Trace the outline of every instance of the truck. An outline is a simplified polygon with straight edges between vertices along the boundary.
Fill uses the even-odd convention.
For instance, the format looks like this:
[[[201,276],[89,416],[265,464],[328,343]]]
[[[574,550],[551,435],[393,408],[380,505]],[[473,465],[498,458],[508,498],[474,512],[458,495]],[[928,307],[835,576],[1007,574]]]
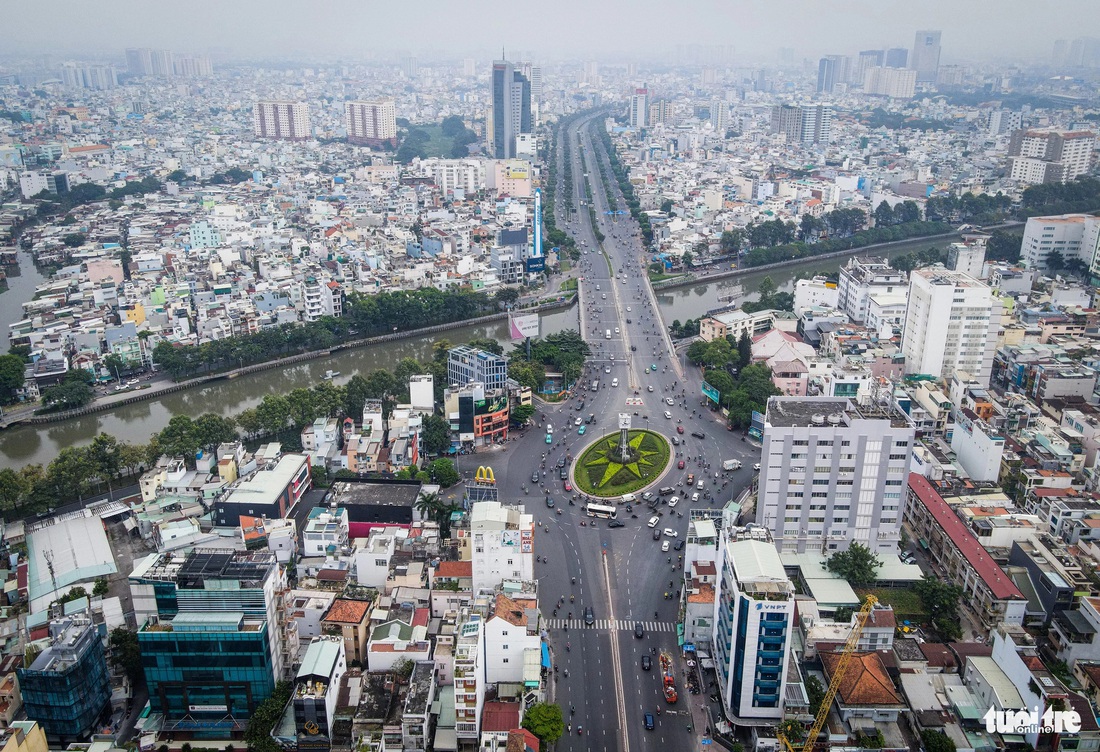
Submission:
[[[661,652],[659,658],[659,663],[662,675],[664,696],[667,703],[672,704],[676,703],[678,699],[678,695],[675,683],[675,676],[673,666],[672,656],[666,652]]]
[[[728,471],[740,469],[742,465],[741,461],[736,459],[730,459],[723,461],[722,466],[723,470]]]

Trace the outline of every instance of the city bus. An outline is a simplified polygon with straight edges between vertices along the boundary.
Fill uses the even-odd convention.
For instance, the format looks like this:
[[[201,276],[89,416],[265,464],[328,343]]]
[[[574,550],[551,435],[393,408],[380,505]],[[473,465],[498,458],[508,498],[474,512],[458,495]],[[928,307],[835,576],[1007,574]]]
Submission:
[[[590,503],[586,506],[586,512],[589,517],[594,517],[606,519],[617,519],[617,507]]]

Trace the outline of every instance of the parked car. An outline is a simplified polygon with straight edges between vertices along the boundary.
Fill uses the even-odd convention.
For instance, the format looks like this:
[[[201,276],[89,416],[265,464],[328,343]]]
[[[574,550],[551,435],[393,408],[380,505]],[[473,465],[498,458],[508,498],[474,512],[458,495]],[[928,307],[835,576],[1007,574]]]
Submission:
[[[653,532],[653,539],[658,541],[661,537],[661,533],[660,529],[654,529]]]
[[[674,545],[674,549],[677,551],[683,550],[685,546],[685,541],[679,539]]]

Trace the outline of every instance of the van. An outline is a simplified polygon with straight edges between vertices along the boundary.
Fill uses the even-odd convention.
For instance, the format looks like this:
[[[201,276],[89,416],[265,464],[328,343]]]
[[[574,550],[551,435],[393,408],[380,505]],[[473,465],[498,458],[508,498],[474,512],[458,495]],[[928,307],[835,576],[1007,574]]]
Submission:
[[[613,378],[611,386],[614,388],[618,386],[618,380],[617,378]]]
[[[649,519],[647,526],[650,528],[655,528],[659,524],[660,520],[659,516],[654,516]]]
[[[658,492],[660,496],[664,496],[671,495],[675,493],[674,487],[661,487]]]
[[[605,339],[610,340],[612,337],[611,331],[612,330],[608,329],[605,332]]]
[[[592,383],[590,388],[593,392],[594,391],[598,390],[599,386],[599,381],[600,380],[596,379],[592,381]]]
[[[633,494],[627,493],[629,494],[624,494],[621,498],[621,503],[633,503],[637,501],[637,497]]]

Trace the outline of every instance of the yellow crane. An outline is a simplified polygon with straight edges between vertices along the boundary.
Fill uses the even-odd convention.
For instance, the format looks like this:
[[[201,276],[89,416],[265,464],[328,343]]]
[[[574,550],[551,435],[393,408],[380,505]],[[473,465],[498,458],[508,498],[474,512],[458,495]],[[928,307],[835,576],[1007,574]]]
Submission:
[[[788,740],[782,730],[777,731],[777,737],[788,752],[813,752],[816,740],[828,717],[832,703],[844,678],[869,615],[878,601],[874,595],[867,595],[865,602],[856,616],[856,621],[843,649],[841,658],[824,696],[814,722],[800,746],[796,747]]]

